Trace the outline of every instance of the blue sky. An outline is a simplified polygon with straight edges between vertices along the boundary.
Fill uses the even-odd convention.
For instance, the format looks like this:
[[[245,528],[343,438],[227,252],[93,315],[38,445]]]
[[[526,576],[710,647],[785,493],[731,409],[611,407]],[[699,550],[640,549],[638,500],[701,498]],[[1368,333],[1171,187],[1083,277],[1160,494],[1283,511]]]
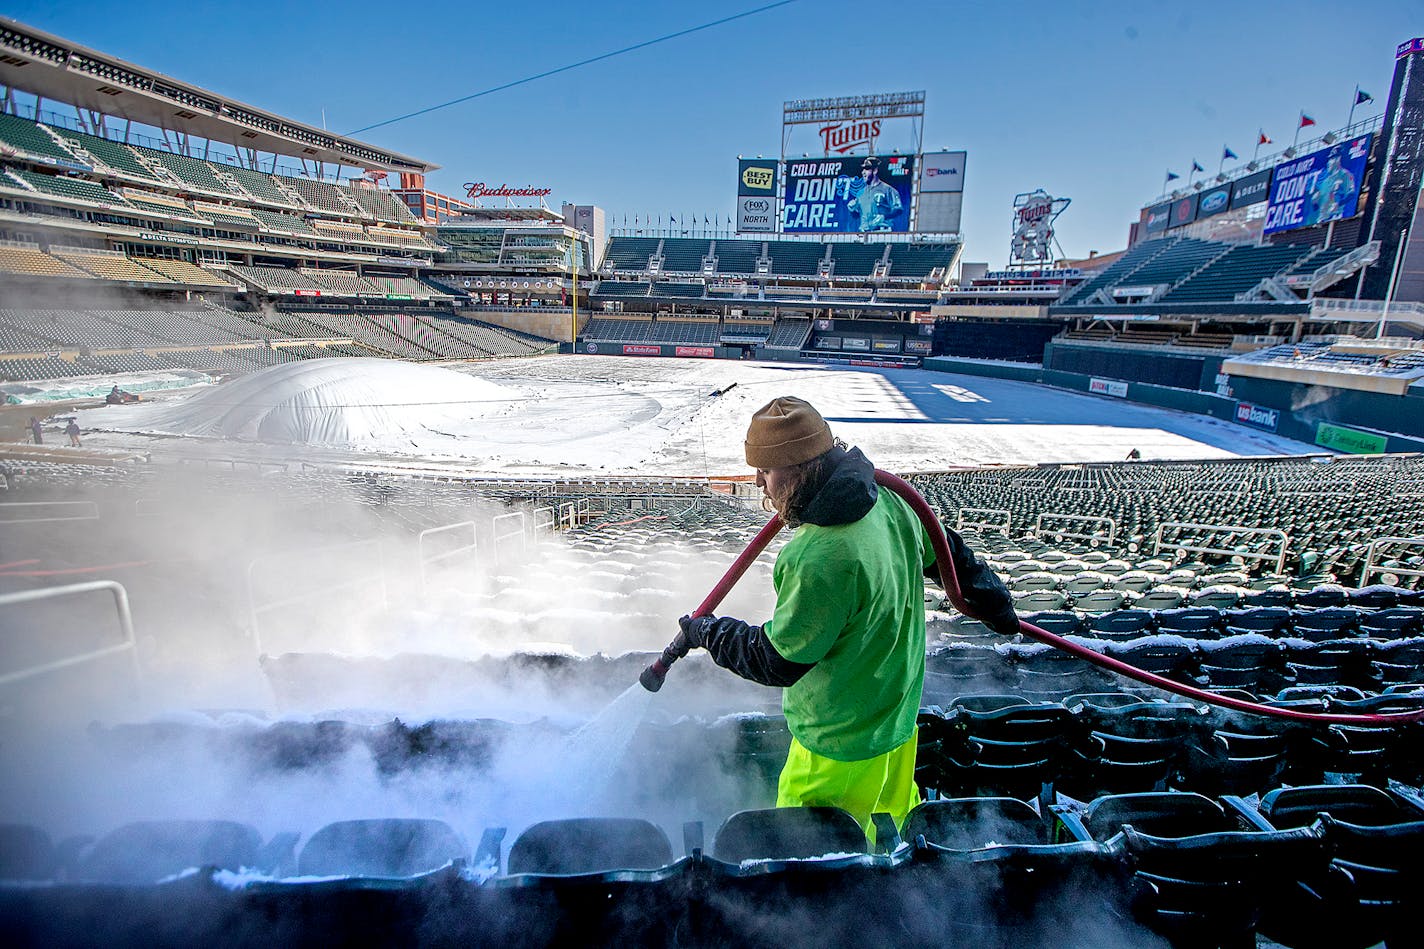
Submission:
[[[735,156],[778,153],[783,100],[922,89],[928,91],[924,147],[968,150],[963,226],[967,259],[1005,263],[1013,194],[1041,187],[1074,200],[1057,225],[1068,255],[1121,249],[1139,207],[1160,192],[1165,168],[1185,174],[1193,157],[1214,173],[1223,143],[1248,156],[1259,127],[1288,144],[1302,108],[1325,128],[1343,124],[1356,83],[1376,97],[1356,118],[1384,109],[1397,43],[1424,32],[1424,1],[1377,0],[1367,5],[1316,2],[1153,4],[1100,1],[1076,10],[1062,3],[963,3],[800,0],[785,7],[370,132],[368,141],[441,164],[429,185],[457,195],[466,181],[552,187],[552,199],[601,204],[619,224],[625,214],[730,214],[734,206]],[[425,1],[408,8],[355,0],[339,3],[12,2],[5,14],[81,43],[294,118],[344,131],[760,5],[756,0],[740,2],[587,4],[552,0],[531,4]]]

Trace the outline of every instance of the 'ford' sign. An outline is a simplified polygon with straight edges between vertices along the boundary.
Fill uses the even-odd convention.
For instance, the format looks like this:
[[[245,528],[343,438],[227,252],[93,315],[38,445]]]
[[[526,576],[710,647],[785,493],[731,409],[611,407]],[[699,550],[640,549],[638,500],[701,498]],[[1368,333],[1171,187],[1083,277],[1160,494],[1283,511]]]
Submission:
[[[1238,402],[1236,409],[1236,420],[1241,423],[1250,425],[1271,431],[1277,431],[1280,414],[1279,410],[1259,406],[1244,402]]]

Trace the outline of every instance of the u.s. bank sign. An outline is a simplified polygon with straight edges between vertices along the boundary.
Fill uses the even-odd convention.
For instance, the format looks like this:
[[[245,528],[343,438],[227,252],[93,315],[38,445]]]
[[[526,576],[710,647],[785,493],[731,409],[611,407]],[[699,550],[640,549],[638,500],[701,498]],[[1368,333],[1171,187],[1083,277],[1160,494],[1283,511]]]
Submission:
[[[1279,410],[1260,406],[1244,402],[1238,402],[1236,408],[1236,421],[1273,432],[1277,430],[1280,416]]]

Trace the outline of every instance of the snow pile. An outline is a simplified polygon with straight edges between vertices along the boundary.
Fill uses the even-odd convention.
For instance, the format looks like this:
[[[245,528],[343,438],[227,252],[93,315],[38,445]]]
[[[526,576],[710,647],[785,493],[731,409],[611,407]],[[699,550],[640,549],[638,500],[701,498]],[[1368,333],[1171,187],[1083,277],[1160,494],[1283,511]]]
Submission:
[[[399,361],[371,358],[331,358],[289,363],[255,372],[181,402],[151,406],[108,407],[102,419],[103,427],[176,435],[219,438],[275,444],[296,444],[348,448],[380,448],[455,428],[503,409],[508,397],[503,387],[494,382],[447,369]]]

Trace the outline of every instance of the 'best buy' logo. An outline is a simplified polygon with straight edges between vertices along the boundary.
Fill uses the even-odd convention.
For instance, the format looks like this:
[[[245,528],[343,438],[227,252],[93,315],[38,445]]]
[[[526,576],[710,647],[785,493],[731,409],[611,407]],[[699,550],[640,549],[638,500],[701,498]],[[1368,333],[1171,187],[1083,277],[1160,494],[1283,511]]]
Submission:
[[[743,171],[742,178],[744,185],[750,189],[763,190],[770,190],[773,184],[774,176],[774,168],[749,166]]]

